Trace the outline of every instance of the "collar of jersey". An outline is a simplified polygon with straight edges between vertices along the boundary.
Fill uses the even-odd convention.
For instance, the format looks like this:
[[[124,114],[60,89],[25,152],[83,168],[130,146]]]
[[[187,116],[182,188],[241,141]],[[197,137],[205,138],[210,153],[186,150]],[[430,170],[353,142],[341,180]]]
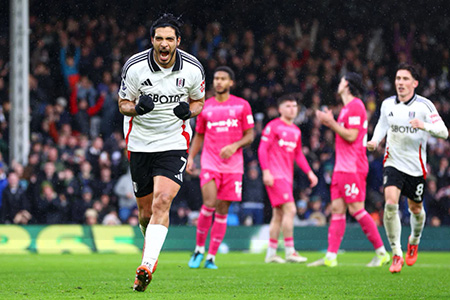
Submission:
[[[161,69],[154,59],[154,58],[153,54],[154,50],[152,47],[149,52],[148,57],[149,67],[152,72],[156,72],[161,71]],[[172,70],[172,72],[176,71],[180,71],[182,68],[182,59],[178,49],[176,49],[176,60]]]
[[[404,105],[409,105],[415,100],[417,95],[414,93],[411,99],[405,102],[403,102]],[[398,96],[396,96],[395,100],[395,104],[397,104],[401,103],[401,102],[402,101],[398,100]]]

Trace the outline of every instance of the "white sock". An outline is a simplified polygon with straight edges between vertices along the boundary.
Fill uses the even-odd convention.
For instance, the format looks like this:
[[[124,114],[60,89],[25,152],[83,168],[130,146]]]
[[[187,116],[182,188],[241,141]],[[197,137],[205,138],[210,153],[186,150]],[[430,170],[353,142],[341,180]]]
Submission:
[[[205,246],[196,246],[194,252],[195,253],[200,252],[198,253],[204,254],[205,250]]]
[[[376,249],[375,250],[375,251],[378,256],[384,256],[386,254],[386,250],[384,246],[382,246]]]
[[[325,255],[326,259],[331,260],[333,260],[337,258],[337,253],[329,252],[327,250],[326,257]]]
[[[149,224],[147,227],[146,234],[145,238],[146,246],[144,250],[144,254],[142,260],[142,265],[147,265],[151,272],[159,256],[160,252],[165,240],[168,230],[168,228],[162,225],[158,224]]]
[[[409,238],[409,243],[413,245],[418,245],[420,242],[420,240],[424,226],[426,218],[426,214],[424,209],[422,208],[421,212],[418,214],[414,214],[410,211],[411,234]]]
[[[386,204],[384,214],[384,225],[386,232],[393,254],[394,255],[402,256],[401,243],[400,244],[401,228],[401,223],[400,218],[398,212],[399,205],[391,204]]]
[[[277,250],[276,248],[268,247],[266,257],[271,257],[276,255],[277,254]]]
[[[209,252],[206,258],[206,260],[208,260],[212,259],[213,263],[215,260],[215,255],[209,254]]]
[[[146,228],[147,227],[145,227],[140,224],[139,225],[142,235],[144,236],[145,239]]]
[[[295,254],[295,248],[293,247],[285,247],[285,253],[286,257],[287,257],[293,254],[294,252]]]

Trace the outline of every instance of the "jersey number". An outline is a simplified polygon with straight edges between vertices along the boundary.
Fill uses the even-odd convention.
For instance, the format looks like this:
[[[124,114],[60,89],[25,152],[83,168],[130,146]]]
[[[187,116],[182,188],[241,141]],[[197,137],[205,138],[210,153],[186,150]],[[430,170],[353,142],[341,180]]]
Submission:
[[[235,181],[235,190],[236,194],[240,195],[242,192],[242,182],[238,181]]]
[[[417,185],[415,194],[419,197],[423,194],[424,190],[424,185],[425,184],[421,183]]]
[[[179,171],[181,174],[184,170],[186,166],[187,162],[186,158],[182,157],[179,158],[184,162],[182,167],[181,167]]]
[[[347,184],[344,186],[345,190],[345,194],[346,196],[357,195],[359,194],[359,189],[357,188],[355,183],[351,184],[353,185]]]

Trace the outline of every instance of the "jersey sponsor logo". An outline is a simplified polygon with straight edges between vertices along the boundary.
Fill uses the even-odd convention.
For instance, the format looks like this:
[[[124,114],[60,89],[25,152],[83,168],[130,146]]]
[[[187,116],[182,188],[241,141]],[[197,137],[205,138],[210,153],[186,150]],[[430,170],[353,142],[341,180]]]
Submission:
[[[179,89],[180,88],[184,87],[185,83],[185,79],[183,78],[177,78],[176,81],[176,85]]]
[[[353,117],[349,117],[349,125],[360,125],[360,116],[351,116]]]
[[[411,134],[417,133],[419,129],[417,128],[413,128],[410,126],[405,126],[391,125],[391,132],[396,133],[413,133]]]
[[[147,94],[152,97],[154,103],[158,102],[162,104],[171,103],[178,103],[184,95],[185,94],[169,95],[150,94]]]
[[[152,84],[150,80],[151,79],[149,79],[145,80],[145,81],[141,83],[141,85],[148,86],[152,86]]]
[[[280,147],[284,147],[284,146],[288,148],[288,151],[291,151],[296,148],[297,144],[294,142],[286,141],[282,139],[281,138],[278,142],[278,143]]]
[[[440,116],[438,115],[440,114],[435,113],[437,114],[431,114],[430,117],[431,121],[433,124],[437,122],[442,120]]]
[[[393,112],[391,111],[388,115],[388,117],[393,117]]]
[[[226,131],[231,127],[238,127],[238,119],[226,119],[228,120],[223,120],[215,122],[212,122],[208,121],[207,124],[207,128],[210,129],[214,127],[218,127],[215,129],[219,132]]]

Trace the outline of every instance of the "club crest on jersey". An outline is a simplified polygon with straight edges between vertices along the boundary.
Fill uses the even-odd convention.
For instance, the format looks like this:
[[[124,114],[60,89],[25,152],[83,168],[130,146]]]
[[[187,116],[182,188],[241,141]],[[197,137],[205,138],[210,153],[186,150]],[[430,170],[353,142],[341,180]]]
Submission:
[[[177,78],[176,81],[176,86],[180,88],[184,87],[185,83],[185,79],[183,78]]]
[[[409,114],[409,118],[412,118],[410,119],[415,118],[415,112],[414,111],[410,111]]]

